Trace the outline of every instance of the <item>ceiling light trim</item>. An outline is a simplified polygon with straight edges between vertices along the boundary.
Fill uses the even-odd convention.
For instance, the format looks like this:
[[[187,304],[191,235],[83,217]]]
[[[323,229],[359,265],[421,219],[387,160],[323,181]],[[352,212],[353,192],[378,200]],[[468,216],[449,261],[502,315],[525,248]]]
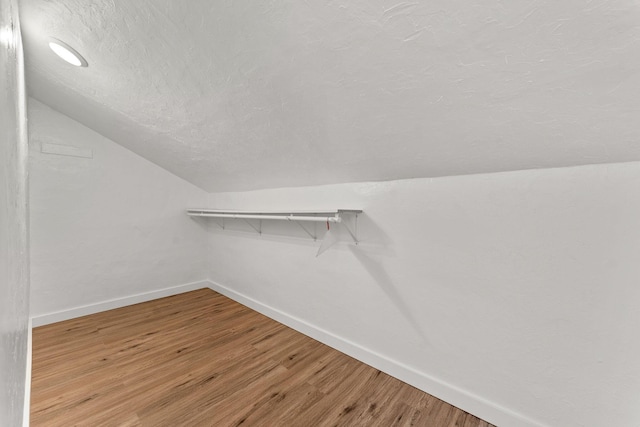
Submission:
[[[79,67],[87,67],[88,63],[82,55],[73,48],[66,43],[56,38],[50,37],[48,41],[49,46],[55,54],[66,62],[72,65]]]

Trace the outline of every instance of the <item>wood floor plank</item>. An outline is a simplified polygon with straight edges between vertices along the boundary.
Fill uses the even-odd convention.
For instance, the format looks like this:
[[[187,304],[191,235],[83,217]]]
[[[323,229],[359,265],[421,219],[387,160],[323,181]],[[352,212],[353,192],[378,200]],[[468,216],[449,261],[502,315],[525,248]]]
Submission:
[[[33,426],[313,426],[396,426],[491,427],[487,423],[258,313],[209,289],[195,291],[36,328],[33,332],[33,351],[31,421]]]

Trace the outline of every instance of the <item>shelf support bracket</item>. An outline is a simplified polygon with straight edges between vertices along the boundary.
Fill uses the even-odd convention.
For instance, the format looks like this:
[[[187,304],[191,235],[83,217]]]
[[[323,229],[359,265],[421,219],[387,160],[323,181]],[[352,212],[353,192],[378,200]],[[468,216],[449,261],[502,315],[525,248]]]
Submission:
[[[358,228],[358,215],[357,212],[354,216],[354,228],[352,232],[352,230],[349,226],[346,220],[341,222],[344,226],[351,236],[355,244],[358,245],[359,241],[357,236]]]
[[[259,227],[254,226],[250,221],[244,218],[240,218],[258,233],[261,235],[262,234],[261,229],[261,221],[260,219],[260,223]]]
[[[315,234],[315,232],[313,233],[310,232],[301,222],[297,221],[294,222],[299,225],[310,237],[314,239],[314,241],[317,241],[317,237]]]

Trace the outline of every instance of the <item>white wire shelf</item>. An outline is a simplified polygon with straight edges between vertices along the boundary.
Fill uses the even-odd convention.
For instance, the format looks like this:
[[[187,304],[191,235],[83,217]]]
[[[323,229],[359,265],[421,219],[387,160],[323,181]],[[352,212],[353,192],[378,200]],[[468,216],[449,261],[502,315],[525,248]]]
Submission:
[[[315,211],[308,210],[288,211],[279,210],[277,211],[260,211],[238,210],[202,209],[188,209],[186,213],[190,216],[240,219],[264,219],[273,220],[306,221],[329,222],[337,223],[342,221],[342,214],[360,214],[363,210],[349,209],[321,210]]]
[[[187,210],[187,215],[194,217],[217,218],[222,219],[222,225],[218,224],[223,229],[225,229],[224,219],[238,219],[243,220],[257,232],[262,235],[262,220],[282,220],[295,222],[310,236],[317,241],[317,236],[315,230],[311,231],[303,225],[303,222],[314,222],[341,223],[349,233],[357,245],[359,242],[357,236],[357,223],[358,217],[363,211],[359,209],[308,210],[270,210],[264,211],[242,210],[208,209],[191,208]],[[248,220],[258,220],[258,227]],[[353,228],[348,225],[347,222],[352,222]],[[345,217],[353,220],[345,222]]]

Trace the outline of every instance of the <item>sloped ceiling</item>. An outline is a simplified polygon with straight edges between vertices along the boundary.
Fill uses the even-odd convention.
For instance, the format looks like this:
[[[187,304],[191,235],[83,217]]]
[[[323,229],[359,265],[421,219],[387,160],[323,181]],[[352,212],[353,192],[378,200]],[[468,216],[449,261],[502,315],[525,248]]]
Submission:
[[[27,83],[30,95],[208,191],[227,191],[344,182],[452,175],[609,162],[640,160],[640,3],[636,1],[439,0],[408,2],[369,0],[334,1],[164,0],[21,0],[21,12],[27,64]],[[76,68],[62,62],[46,47],[49,35],[65,41],[86,56],[89,68]]]

